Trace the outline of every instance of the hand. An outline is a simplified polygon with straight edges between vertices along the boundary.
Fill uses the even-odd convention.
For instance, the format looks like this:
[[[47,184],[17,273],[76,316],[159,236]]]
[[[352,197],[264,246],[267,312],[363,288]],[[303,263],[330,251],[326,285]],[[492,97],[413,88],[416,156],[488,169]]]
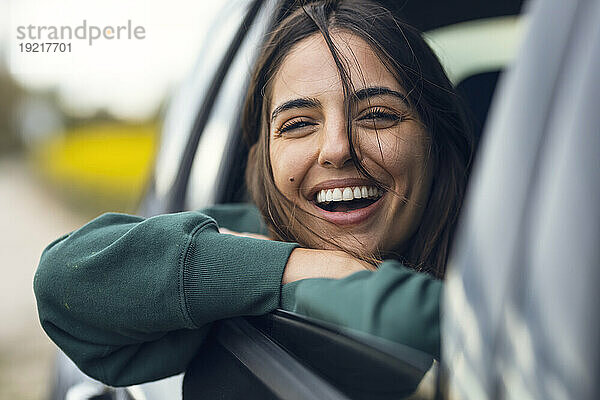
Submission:
[[[325,278],[340,279],[348,276],[356,272],[368,270],[372,271],[376,268],[367,262],[357,259],[342,251],[328,250],[320,250],[300,248],[296,248],[292,252],[286,265],[282,279],[282,284],[284,284],[298,280],[310,278]]]
[[[244,232],[241,233],[233,231],[230,230],[225,228],[219,227],[219,232],[224,234],[228,234],[241,237],[246,237],[265,240],[271,240],[270,238],[264,235],[254,233]]]

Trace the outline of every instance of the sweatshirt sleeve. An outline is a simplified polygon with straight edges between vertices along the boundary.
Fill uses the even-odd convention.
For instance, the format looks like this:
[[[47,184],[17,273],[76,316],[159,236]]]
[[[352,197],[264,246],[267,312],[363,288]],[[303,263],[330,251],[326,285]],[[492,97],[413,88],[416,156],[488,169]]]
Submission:
[[[395,261],[388,260],[381,264],[377,271],[360,271],[342,280],[322,279],[308,279],[291,283],[283,286],[281,308],[338,325],[368,333],[421,350],[439,359],[440,351],[440,306],[442,282],[426,274],[414,271]]]
[[[213,321],[234,316],[266,314],[279,306],[282,274],[294,244],[220,234],[214,220],[198,211],[157,216],[149,219],[114,213],[102,215],[79,229],[51,243],[44,251],[34,278],[34,288],[42,327],[56,344],[88,375],[112,386],[124,386],[162,378],[183,371],[202,343]]]

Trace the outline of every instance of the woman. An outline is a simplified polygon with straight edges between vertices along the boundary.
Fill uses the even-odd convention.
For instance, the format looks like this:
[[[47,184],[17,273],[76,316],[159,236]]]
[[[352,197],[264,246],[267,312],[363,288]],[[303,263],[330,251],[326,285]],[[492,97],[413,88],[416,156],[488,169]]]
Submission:
[[[471,151],[471,140],[459,102],[437,59],[416,31],[394,19],[390,12],[367,1],[313,2],[294,11],[272,32],[256,66],[245,105],[244,130],[251,144],[247,176],[248,187],[267,227],[270,240],[220,233],[218,226],[243,232],[259,232],[261,218],[248,206],[219,206],[205,211],[163,215],[147,219],[108,213],[50,244],[43,254],[34,282],[41,322],[48,335],[89,375],[116,387],[157,379],[183,371],[209,332],[211,322],[232,316],[264,314],[280,307],[381,336],[438,355],[440,282],[431,276],[442,277],[455,221],[463,194]]]

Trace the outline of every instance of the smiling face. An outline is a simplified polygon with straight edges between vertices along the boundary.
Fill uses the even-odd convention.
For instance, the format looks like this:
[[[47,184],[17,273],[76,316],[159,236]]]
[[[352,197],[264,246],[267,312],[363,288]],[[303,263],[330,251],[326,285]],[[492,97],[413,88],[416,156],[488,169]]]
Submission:
[[[432,177],[432,167],[428,161],[429,139],[426,131],[405,97],[405,91],[382,63],[367,43],[351,33],[339,33],[331,35],[343,58],[350,61],[349,73],[356,101],[351,113],[354,146],[360,162],[379,184],[362,176],[352,161],[350,145],[347,134],[347,120],[342,81],[332,55],[321,35],[316,33],[296,44],[287,55],[271,82],[268,108],[269,128],[269,153],[275,185],[294,205],[308,212],[303,222],[310,226],[321,236],[371,253],[401,251],[419,225],[430,192]],[[333,248],[326,240],[316,237],[314,247]]]

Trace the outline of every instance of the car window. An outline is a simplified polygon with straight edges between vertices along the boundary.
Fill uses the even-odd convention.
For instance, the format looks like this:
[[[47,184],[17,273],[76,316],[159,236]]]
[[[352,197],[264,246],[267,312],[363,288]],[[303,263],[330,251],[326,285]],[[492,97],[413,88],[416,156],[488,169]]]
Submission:
[[[439,58],[449,78],[465,101],[470,110],[476,142],[480,139],[485,124],[495,88],[501,74],[512,64],[523,35],[526,23],[526,19],[519,15],[504,15],[499,17],[477,19],[444,26],[425,32],[424,37]]]
[[[595,399],[599,397],[600,354],[598,350],[600,258],[598,247],[600,232],[600,115],[598,111],[600,87],[600,2],[548,0],[531,3],[528,29],[514,66],[506,75],[497,94],[479,159],[475,162],[476,174],[466,199],[460,228],[449,263],[444,294],[442,353],[451,399],[489,398],[524,399]]]
[[[227,1],[219,13],[215,16],[213,26],[208,30],[207,37],[219,40],[207,40],[203,39],[205,43],[199,55],[197,63],[189,76],[172,99],[165,117],[161,134],[161,143],[155,170],[155,188],[158,197],[163,197],[168,194],[175,180],[182,154],[194,125],[198,110],[203,102],[208,88],[211,84],[218,67],[241,23],[246,13],[249,2],[242,0]]]
[[[525,22],[521,16],[503,16],[459,23],[439,28],[426,32],[424,36],[429,45],[433,48],[443,65],[452,83],[457,85],[465,79],[481,72],[500,70],[514,60],[516,52],[522,38]]]
[[[269,1],[263,6],[256,19],[245,38],[227,74],[199,142],[193,163],[186,193],[185,209],[197,209],[205,207],[214,203],[216,198],[215,190],[222,160],[226,152],[227,143],[232,139],[232,135],[239,134],[239,129],[233,125],[238,121],[251,69],[267,28],[269,20],[274,10],[275,2]]]

